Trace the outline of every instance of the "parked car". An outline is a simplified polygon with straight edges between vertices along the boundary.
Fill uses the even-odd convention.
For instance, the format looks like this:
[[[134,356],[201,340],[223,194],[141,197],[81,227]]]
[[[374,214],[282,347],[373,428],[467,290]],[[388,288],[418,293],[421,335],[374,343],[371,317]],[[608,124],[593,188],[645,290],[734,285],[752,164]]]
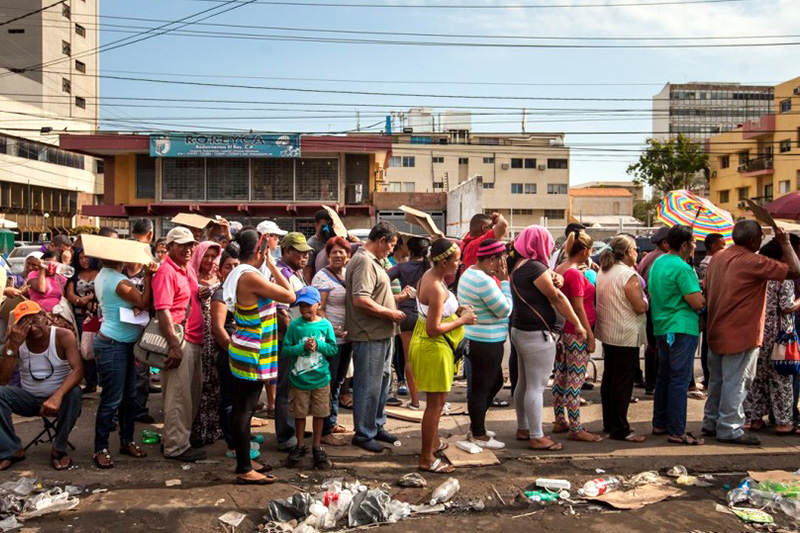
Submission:
[[[38,251],[41,249],[41,245],[24,245],[14,248],[9,254],[7,260],[12,274],[19,274],[23,272],[26,257],[32,252]]]

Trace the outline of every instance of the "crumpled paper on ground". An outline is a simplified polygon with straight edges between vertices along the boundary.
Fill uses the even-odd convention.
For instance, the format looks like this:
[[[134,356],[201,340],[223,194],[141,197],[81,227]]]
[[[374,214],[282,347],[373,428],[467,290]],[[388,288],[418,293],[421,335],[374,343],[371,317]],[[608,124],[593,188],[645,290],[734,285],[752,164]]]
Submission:
[[[595,497],[585,499],[603,502],[617,509],[628,510],[633,510],[640,509],[646,506],[666,499],[670,497],[675,497],[684,495],[685,491],[679,488],[665,485],[643,485],[630,490],[622,491],[614,491]]]

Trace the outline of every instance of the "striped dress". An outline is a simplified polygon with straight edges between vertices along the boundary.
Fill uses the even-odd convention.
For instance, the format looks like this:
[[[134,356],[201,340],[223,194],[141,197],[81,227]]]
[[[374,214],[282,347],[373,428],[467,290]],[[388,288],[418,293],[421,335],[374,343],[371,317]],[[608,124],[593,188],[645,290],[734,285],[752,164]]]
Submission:
[[[278,371],[278,343],[276,313],[276,304],[273,300],[259,298],[258,304],[250,306],[243,306],[237,302],[234,313],[234,319],[236,328],[231,337],[231,342],[229,346],[229,366],[234,377],[250,381],[266,381],[276,379]]]

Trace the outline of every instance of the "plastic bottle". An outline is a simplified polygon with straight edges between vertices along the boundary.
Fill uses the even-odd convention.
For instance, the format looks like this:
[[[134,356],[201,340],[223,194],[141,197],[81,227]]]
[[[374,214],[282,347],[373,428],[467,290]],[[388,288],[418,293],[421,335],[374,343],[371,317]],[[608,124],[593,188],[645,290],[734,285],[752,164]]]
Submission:
[[[443,503],[448,501],[459,491],[460,487],[459,481],[454,477],[449,478],[435,489],[432,494],[432,497],[430,501],[430,505],[435,505],[438,503]]]
[[[800,500],[792,498],[783,498],[777,502],[782,512],[791,517],[795,520],[800,520]]]
[[[737,487],[731,490],[727,494],[727,498],[729,505],[734,505],[743,502],[748,501],[750,497],[752,482],[751,478],[744,478]]]
[[[63,276],[67,278],[71,278],[75,273],[74,268],[68,265],[52,261],[47,261],[44,265],[47,270],[49,274],[58,274]]]
[[[607,477],[602,477],[586,482],[581,489],[578,490],[579,494],[590,497],[595,497],[617,489],[621,486],[620,480],[612,476],[605,476]]]
[[[161,443],[161,434],[155,431],[146,429],[142,431],[142,443],[148,445],[152,445]]]

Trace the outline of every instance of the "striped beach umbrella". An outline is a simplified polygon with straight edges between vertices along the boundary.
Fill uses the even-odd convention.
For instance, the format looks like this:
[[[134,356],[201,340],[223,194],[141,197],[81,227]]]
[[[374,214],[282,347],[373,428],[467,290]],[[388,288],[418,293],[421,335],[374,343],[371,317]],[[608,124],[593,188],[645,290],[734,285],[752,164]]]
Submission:
[[[732,232],[734,224],[733,219],[730,213],[718,207],[708,200],[700,197],[687,190],[675,190],[670,192],[664,197],[659,206],[657,218],[668,226],[683,225],[691,227],[695,240],[702,240],[711,233],[721,233],[725,238],[726,244],[732,243]]]

